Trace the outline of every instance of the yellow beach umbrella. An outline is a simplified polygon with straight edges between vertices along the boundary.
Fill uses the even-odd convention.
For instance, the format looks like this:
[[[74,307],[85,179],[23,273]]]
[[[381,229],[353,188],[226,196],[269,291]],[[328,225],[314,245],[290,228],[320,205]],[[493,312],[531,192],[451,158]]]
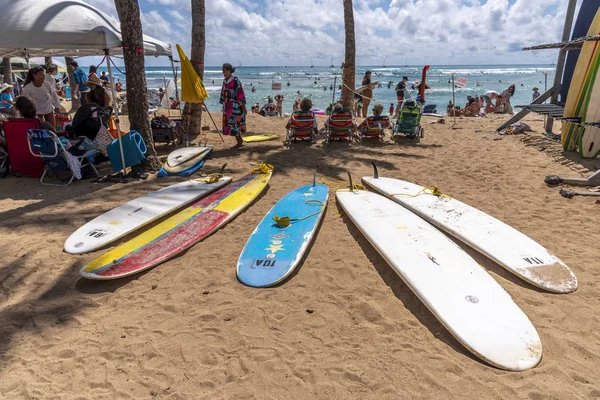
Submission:
[[[194,69],[192,64],[178,43],[176,46],[179,54],[181,66],[181,100],[190,103],[202,103],[209,97],[201,79]]]

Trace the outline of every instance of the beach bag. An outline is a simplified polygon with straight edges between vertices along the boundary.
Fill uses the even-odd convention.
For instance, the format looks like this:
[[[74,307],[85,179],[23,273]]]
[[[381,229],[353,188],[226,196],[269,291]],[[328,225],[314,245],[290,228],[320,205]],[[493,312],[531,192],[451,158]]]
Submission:
[[[95,142],[84,136],[80,136],[77,140],[68,150],[72,155],[76,156],[80,156],[86,153],[91,150],[97,150],[98,146]]]

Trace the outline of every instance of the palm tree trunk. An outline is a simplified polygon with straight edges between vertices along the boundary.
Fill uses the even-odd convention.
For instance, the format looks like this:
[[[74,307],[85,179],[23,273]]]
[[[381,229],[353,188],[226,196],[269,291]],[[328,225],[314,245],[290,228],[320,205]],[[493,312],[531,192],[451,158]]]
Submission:
[[[71,95],[71,101],[72,107],[71,111],[74,112],[78,110],[81,106],[81,102],[80,98],[75,99],[73,95],[75,92],[75,85],[76,85],[73,73],[74,70],[70,63],[74,59],[71,57],[65,57],[65,61],[67,68],[67,72],[68,76]]]
[[[115,5],[121,24],[121,29],[126,77],[126,90],[128,114],[131,129],[139,132],[143,138],[148,148],[146,169],[156,170],[160,168],[160,163],[156,156],[152,133],[148,116],[148,98],[145,71],[143,36],[139,5],[137,0],[115,0]]]
[[[205,37],[205,0],[191,0],[192,14],[192,35],[191,58],[195,70],[203,80],[204,66],[205,46],[206,42]],[[184,124],[191,139],[197,137],[201,132],[202,110],[202,105],[195,103],[186,103],[183,111]]]
[[[11,84],[13,83],[12,78],[12,73],[10,57],[5,57],[1,60],[3,60],[3,82],[6,83]]]
[[[344,10],[345,38],[345,61],[343,66],[342,77],[343,82],[341,98],[341,102],[346,109],[352,110],[354,105],[354,96],[353,91],[355,87],[355,38],[354,21],[352,0],[343,0]]]

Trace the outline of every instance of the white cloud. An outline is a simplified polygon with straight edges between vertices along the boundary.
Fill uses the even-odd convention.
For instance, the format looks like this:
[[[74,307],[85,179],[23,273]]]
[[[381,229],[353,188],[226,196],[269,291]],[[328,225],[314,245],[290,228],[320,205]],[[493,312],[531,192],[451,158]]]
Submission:
[[[552,62],[547,53],[514,52],[524,45],[552,42],[560,40],[567,0],[441,0],[354,0],[357,65],[381,64],[385,56],[387,65],[409,63],[455,64]],[[206,0],[206,65],[215,65],[228,61],[237,64],[239,60],[245,65],[280,65],[309,64],[312,57],[317,65],[329,64],[333,55],[336,66],[343,59],[344,45],[343,7],[342,0]],[[140,0],[144,33],[161,40],[182,44],[187,52],[191,41],[191,11],[190,0]],[[104,0],[86,0],[111,15],[116,16],[113,2]],[[549,15],[548,10],[559,10]]]

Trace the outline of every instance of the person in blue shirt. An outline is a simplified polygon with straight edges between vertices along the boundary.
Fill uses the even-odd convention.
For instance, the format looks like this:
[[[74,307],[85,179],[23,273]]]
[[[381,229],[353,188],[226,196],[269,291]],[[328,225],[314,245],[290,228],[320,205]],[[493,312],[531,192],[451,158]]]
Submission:
[[[74,98],[81,98],[81,105],[87,104],[86,97],[87,92],[91,89],[84,84],[88,79],[88,75],[79,67],[77,61],[72,60],[70,63],[74,70],[73,72],[75,83],[75,89],[73,94]]]
[[[14,102],[11,94],[13,90],[13,86],[9,84],[5,83],[0,86],[0,112],[10,114],[13,110],[13,106]]]
[[[105,71],[103,71],[102,70],[101,75],[99,78],[104,81],[109,82],[109,77],[107,76]]]

